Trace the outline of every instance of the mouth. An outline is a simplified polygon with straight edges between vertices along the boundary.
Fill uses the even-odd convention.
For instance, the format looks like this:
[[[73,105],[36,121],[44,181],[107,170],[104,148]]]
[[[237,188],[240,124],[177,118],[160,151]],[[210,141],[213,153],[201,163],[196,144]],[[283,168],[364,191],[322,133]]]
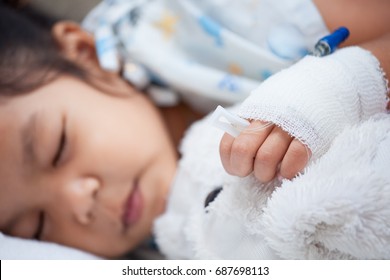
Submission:
[[[142,195],[140,191],[139,185],[136,183],[125,203],[124,209],[124,213],[122,217],[122,219],[123,223],[126,228],[130,227],[136,224],[140,219],[142,214],[143,206],[143,202]]]

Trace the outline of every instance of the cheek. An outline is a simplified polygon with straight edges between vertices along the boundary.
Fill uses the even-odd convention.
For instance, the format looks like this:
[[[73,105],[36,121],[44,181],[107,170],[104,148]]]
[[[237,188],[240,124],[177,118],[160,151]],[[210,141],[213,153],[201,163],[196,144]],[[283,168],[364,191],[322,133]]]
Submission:
[[[165,142],[167,137],[167,133],[160,117],[155,109],[147,102],[141,99],[139,100],[135,99],[134,102],[129,101],[114,105],[104,114],[99,112],[96,116],[87,119],[85,126],[89,132],[85,134],[86,138],[103,152],[109,152],[110,149],[126,154],[126,150],[130,150],[133,155],[144,155],[152,153],[156,148],[161,146],[161,142]]]
[[[74,122],[74,126],[78,128],[77,135],[77,139],[83,142],[83,148],[79,148],[80,154],[86,149],[93,151],[94,154],[101,154],[105,159],[136,161],[141,163],[166,147],[169,138],[167,132],[160,116],[156,108],[143,96],[139,95],[128,99],[113,98],[106,98],[86,115],[83,110],[81,115],[77,115]]]
[[[135,155],[147,158],[162,152],[167,152],[173,147],[166,128],[159,114],[154,109],[147,106],[142,107],[140,106],[138,110],[134,110],[131,115],[128,116],[128,122],[124,126],[123,133],[125,141],[124,145],[133,149]]]
[[[130,246],[129,244],[129,239],[124,236],[118,225],[111,220],[109,221],[103,217],[105,216],[98,213],[99,217],[93,225],[83,226],[76,223],[68,217],[56,217],[50,224],[49,221],[47,229],[48,233],[44,240],[53,242],[95,254],[100,256],[109,257],[116,257],[127,252]]]
[[[28,214],[19,219],[17,223],[13,229],[8,234],[19,237],[26,238],[30,239],[35,234],[38,227],[38,213],[36,212],[32,212]]]

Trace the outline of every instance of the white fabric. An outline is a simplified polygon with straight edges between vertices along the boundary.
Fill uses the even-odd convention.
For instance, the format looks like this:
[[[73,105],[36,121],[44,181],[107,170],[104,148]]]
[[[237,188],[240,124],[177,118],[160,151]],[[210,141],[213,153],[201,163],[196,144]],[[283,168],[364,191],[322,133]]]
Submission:
[[[327,28],[318,10],[311,0],[259,0],[255,1],[251,0],[243,0],[239,1],[233,0],[199,0],[195,2],[206,14],[230,30],[253,43],[278,55],[279,55],[283,49],[283,53],[292,53],[295,49],[295,45],[299,45],[303,50],[301,56],[308,51],[312,49],[317,41],[328,33]],[[287,59],[299,58],[280,56]]]
[[[320,15],[311,0],[266,0],[246,0],[242,1],[220,0],[197,1],[193,0],[157,0],[153,1],[141,0],[108,0],[103,2],[92,11],[82,23],[85,28],[96,35],[99,54],[104,57],[112,57],[115,52],[112,47],[118,48],[123,64],[131,64],[133,70],[144,66],[150,75],[150,80],[168,86],[181,94],[184,99],[196,109],[202,112],[209,112],[219,105],[230,105],[245,99],[250,91],[254,89],[265,79],[274,73],[288,66],[311,49],[316,41],[328,32]],[[125,76],[132,82],[144,86],[146,79],[138,77],[141,71],[135,70],[134,78],[128,71]],[[102,38],[98,37],[100,28],[107,29],[107,24],[111,26],[111,30],[116,38]],[[293,53],[292,57],[284,57],[286,53]],[[108,42],[118,42],[116,46]]]
[[[78,260],[85,259],[90,260],[99,259],[99,257],[80,250],[52,243],[39,241],[35,240],[30,240],[19,238],[7,236],[0,232],[0,260],[49,260],[59,260],[74,259]]]
[[[304,175],[292,181],[284,181],[281,187],[272,196],[264,212],[264,218],[258,230],[264,233],[267,237],[267,242],[284,258],[311,259],[326,258],[389,259],[390,259],[390,176],[389,168],[390,164],[390,115],[378,115],[359,126],[350,128],[345,131],[337,138],[327,154],[316,163],[309,167]]]
[[[262,185],[251,176],[244,178],[234,178],[223,174],[216,151],[221,135],[219,131],[212,131],[206,122],[198,123],[187,135],[182,147],[183,159],[180,163],[176,181],[165,212],[155,223],[156,240],[161,250],[168,258],[207,259],[390,259],[390,174],[388,170],[390,159],[390,116],[383,114],[369,119],[362,124],[347,129],[337,137],[330,149],[322,158],[310,164],[304,174],[291,181],[285,180],[281,183],[276,180],[267,185]],[[214,201],[205,209],[203,204],[208,193],[219,185],[223,185],[223,189]]]
[[[219,159],[218,146],[223,132],[212,127],[208,124],[207,119],[195,123],[186,133],[186,136],[181,144],[180,149],[182,157],[178,164],[178,169],[177,174],[169,195],[166,208],[166,214],[158,218],[155,222],[156,241],[160,249],[168,258],[177,259],[190,259],[194,257],[192,241],[188,241],[188,234],[191,234],[191,223],[189,218],[199,211],[202,212],[205,198],[210,191],[224,183],[224,178],[228,176],[225,172]],[[199,231],[195,229],[196,234]]]
[[[387,103],[387,90],[386,81],[376,58],[369,52],[358,47],[351,47],[342,49],[331,55],[322,58],[308,56],[289,68],[273,76],[251,93],[250,97],[245,100],[240,108],[239,115],[247,119],[255,119],[273,122],[307,145],[312,151],[314,158],[321,156],[329,147],[336,135],[347,126],[356,124],[378,112],[385,112]]]

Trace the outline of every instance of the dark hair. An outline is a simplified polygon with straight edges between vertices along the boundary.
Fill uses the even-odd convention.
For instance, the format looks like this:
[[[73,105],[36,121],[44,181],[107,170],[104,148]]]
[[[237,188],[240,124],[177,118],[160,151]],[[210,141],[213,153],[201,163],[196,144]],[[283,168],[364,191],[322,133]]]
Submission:
[[[0,2],[0,96],[6,96],[29,92],[55,79],[58,74],[69,74],[86,80],[87,73],[79,67],[62,56],[55,41],[51,35],[51,29],[56,20],[42,14],[27,5],[21,5],[22,1],[11,0]]]

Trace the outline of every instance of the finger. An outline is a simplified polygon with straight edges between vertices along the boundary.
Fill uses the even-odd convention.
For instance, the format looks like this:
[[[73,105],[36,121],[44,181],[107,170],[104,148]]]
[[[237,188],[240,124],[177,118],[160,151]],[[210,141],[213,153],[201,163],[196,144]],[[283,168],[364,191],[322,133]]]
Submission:
[[[234,140],[231,151],[230,164],[232,174],[241,177],[249,175],[253,170],[254,159],[259,148],[272,130],[273,126],[261,121],[254,121]]]
[[[282,161],[280,169],[280,176],[284,178],[291,179],[297,175],[301,171],[302,171],[310,159],[311,153],[309,149],[297,139],[294,139],[291,143]]]
[[[291,142],[293,138],[284,131],[279,127],[275,126],[270,134],[258,151],[256,157],[254,167],[254,173],[255,177],[263,183],[271,181],[275,176],[277,172],[278,167],[288,149]]]
[[[235,139],[234,137],[227,133],[225,133],[222,138],[219,147],[219,149],[221,161],[224,168],[229,174],[231,174],[231,170],[230,161],[231,150],[233,143]]]

